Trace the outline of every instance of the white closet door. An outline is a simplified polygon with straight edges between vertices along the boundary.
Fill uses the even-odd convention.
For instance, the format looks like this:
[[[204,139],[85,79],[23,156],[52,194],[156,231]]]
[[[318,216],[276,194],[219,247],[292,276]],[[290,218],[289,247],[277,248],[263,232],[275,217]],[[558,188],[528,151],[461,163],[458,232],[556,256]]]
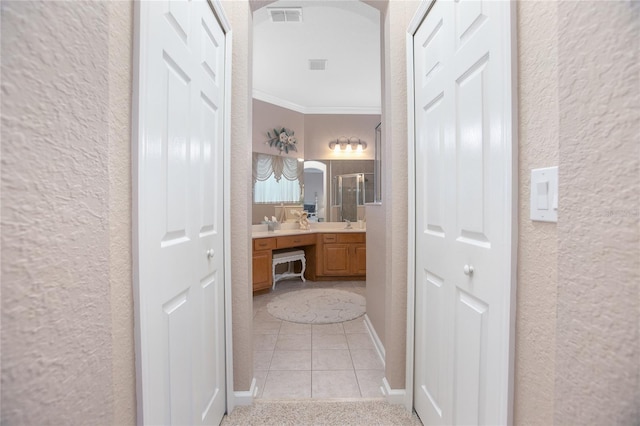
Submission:
[[[140,30],[138,168],[138,214],[137,218],[138,258],[138,355],[142,420],[146,424],[219,424],[224,413],[226,400],[225,369],[223,237],[223,128],[225,36],[207,1],[142,1],[139,5]]]
[[[492,1],[436,1],[414,36],[414,50],[416,210],[415,376],[414,387],[415,409],[425,424],[507,424],[510,420],[512,345],[511,337],[512,323],[513,274],[512,237],[514,219],[512,209],[514,141],[512,134],[511,3]]]

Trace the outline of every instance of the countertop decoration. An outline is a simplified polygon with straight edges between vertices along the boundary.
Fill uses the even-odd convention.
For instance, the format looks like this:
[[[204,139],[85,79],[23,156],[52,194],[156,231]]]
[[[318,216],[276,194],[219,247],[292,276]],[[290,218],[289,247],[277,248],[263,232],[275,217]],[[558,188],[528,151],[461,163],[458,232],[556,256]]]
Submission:
[[[310,224],[308,218],[308,212],[304,211],[293,210],[292,212],[298,219],[299,226],[300,230],[304,230],[307,231],[311,229]]]
[[[269,138],[268,143],[270,147],[274,147],[278,149],[282,153],[283,151],[288,154],[290,150],[291,151],[297,151],[297,140],[294,135],[294,131],[287,129],[283,127],[279,130],[275,128],[273,129],[273,133],[267,131],[267,135]]]

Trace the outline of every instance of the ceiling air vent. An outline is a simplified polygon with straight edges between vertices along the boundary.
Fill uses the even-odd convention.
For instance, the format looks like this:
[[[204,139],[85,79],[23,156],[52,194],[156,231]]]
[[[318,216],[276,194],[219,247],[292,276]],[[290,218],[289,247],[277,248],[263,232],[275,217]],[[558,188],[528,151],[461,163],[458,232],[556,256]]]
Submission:
[[[328,59],[310,59],[309,62],[309,69],[312,70],[326,70],[327,60]]]
[[[268,12],[272,22],[302,22],[302,8],[298,7],[285,7],[283,8],[268,8]]]

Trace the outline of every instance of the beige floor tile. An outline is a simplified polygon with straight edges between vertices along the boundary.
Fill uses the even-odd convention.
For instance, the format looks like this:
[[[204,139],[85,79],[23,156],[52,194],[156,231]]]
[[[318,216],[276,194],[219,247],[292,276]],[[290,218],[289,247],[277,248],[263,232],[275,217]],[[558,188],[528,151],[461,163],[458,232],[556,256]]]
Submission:
[[[372,349],[366,349],[362,350],[350,350],[354,366],[356,370],[364,370],[383,369],[384,367],[376,350]]]
[[[267,399],[298,398],[311,398],[311,371],[269,371],[267,377],[262,398]]]
[[[320,335],[314,334],[312,342],[312,350],[325,349],[348,349],[348,344],[345,335],[341,334],[318,334]]]
[[[253,322],[254,326],[257,322],[270,321],[282,321],[277,318],[274,317],[267,312],[266,309],[262,309],[258,311],[257,311],[254,317]]]
[[[342,323],[334,323],[330,324],[312,324],[312,334],[344,334],[344,329]]]
[[[351,334],[346,334],[346,336],[350,350],[369,349],[375,349],[372,339],[368,333],[355,333]]]
[[[355,288],[349,290],[364,297],[366,297],[366,288],[362,288],[359,287]]]
[[[268,371],[270,366],[273,354],[273,351],[267,351],[255,350],[254,353],[254,371]]]
[[[311,335],[301,334],[280,334],[277,338],[277,342],[275,346],[275,350],[311,350]]]
[[[253,330],[254,334],[278,334],[281,327],[282,321],[254,321]]]
[[[256,385],[257,389],[256,398],[261,398],[264,390],[264,387],[268,373],[268,371],[254,371],[254,377],[256,380]]]
[[[270,370],[311,370],[311,351],[287,351],[276,350],[273,355],[270,367]]]
[[[256,312],[260,310],[265,310],[266,312],[266,307],[268,303],[271,299],[272,298],[267,295],[261,295],[253,298],[253,306],[254,312]]]
[[[362,397],[368,398],[371,397],[382,397],[383,395],[381,390],[382,382],[384,375],[384,370],[356,370],[356,374],[360,390]]]
[[[276,342],[278,338],[278,335],[272,334],[254,334],[253,339],[254,351],[273,351],[275,348]]]
[[[302,324],[283,321],[280,330],[280,334],[311,334],[311,324]]]
[[[353,370],[347,370],[343,371],[312,371],[312,398],[356,398],[360,397],[360,393],[356,377]]]
[[[321,350],[316,350],[312,351],[312,370],[316,371],[321,370],[353,370],[353,365],[350,354],[348,350],[329,350],[323,349]]]
[[[368,332],[364,323],[363,316],[356,319],[349,321],[343,323],[343,328],[344,326],[345,333],[366,333]]]

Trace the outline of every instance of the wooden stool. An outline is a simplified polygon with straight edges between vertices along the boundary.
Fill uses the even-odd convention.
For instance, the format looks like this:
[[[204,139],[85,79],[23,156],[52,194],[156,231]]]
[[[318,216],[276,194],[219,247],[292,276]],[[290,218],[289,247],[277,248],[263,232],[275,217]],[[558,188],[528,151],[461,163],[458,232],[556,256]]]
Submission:
[[[286,251],[273,252],[272,261],[273,284],[272,289],[274,289],[277,281],[285,278],[294,277],[300,277],[304,283],[306,281],[304,274],[306,267],[306,259],[304,250],[284,250]],[[276,265],[284,263],[288,263],[288,271],[281,274],[276,274]],[[293,262],[301,260],[302,268],[300,273],[293,272]]]

